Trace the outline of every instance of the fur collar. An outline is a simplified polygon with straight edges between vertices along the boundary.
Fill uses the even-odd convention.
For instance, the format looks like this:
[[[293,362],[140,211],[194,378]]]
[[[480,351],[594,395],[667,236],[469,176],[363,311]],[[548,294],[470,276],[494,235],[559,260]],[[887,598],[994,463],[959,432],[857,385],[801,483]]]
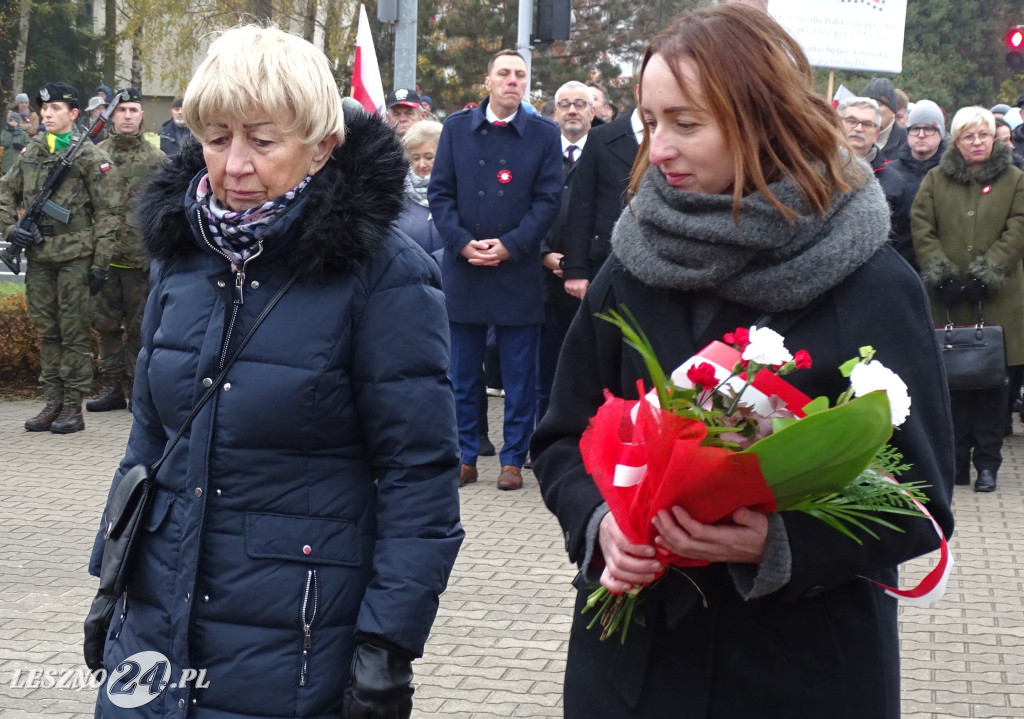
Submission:
[[[401,212],[404,183],[408,167],[399,138],[383,121],[364,112],[345,112],[345,140],[306,189],[302,213],[289,237],[281,261],[292,271],[298,271],[308,278],[356,268],[387,238],[392,223]],[[204,166],[201,145],[189,143],[146,188],[140,208],[141,234],[151,257],[171,262],[198,247],[185,208],[192,203],[186,195],[195,176]]]
[[[974,183],[983,184],[991,182],[1001,175],[1006,169],[1012,166],[1012,153],[1009,147],[999,142],[995,142],[991,156],[981,167],[976,170],[972,171],[953,142],[948,147],[939,165],[942,172],[952,180],[960,184],[967,185]]]

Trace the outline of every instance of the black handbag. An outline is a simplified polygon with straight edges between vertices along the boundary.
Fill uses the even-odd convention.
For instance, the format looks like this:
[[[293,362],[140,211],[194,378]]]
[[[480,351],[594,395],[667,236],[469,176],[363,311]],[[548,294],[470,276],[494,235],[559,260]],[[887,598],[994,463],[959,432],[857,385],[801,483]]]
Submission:
[[[99,587],[84,624],[85,635],[83,649],[86,664],[93,673],[103,667],[102,659],[107,630],[117,602],[123,594],[127,603],[127,587],[137,546],[138,533],[154,490],[154,479],[159,469],[205,404],[219,388],[236,360],[261,323],[298,277],[294,274],[268,303],[241,340],[215,380],[197,402],[174,437],[167,445],[160,459],[151,466],[140,464],[125,473],[111,495],[104,512],[101,524],[104,540]]]
[[[985,325],[981,302],[978,306],[978,321],[975,325],[954,326],[947,311],[947,324],[943,327],[937,327],[935,331],[945,367],[949,390],[972,390],[993,389],[1006,383],[1006,355],[1003,328],[998,325]]]

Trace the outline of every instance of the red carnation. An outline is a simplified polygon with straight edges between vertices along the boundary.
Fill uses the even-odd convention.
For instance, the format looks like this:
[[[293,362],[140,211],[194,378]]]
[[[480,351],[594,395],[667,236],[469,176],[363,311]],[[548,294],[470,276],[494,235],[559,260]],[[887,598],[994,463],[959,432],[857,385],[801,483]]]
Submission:
[[[723,337],[724,343],[735,346],[741,351],[746,348],[749,343],[749,329],[743,328],[737,328],[734,332],[726,333]]]
[[[794,365],[797,369],[810,369],[812,366],[812,360],[810,355],[806,350],[802,349],[796,352],[793,359]]]
[[[715,368],[708,363],[700,363],[702,364],[691,366],[687,371],[687,377],[694,386],[704,389],[712,389],[718,385]]]

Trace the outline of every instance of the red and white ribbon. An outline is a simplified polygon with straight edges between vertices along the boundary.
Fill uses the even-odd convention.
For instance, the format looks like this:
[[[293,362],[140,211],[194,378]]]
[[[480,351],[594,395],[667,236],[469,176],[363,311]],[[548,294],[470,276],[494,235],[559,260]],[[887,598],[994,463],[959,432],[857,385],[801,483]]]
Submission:
[[[927,509],[918,500],[913,500],[918,509],[930,520],[940,540],[940,554],[938,564],[912,589],[902,590],[871,580],[875,584],[885,590],[886,594],[914,606],[927,606],[939,600],[943,597],[954,563],[953,557],[941,528]]]

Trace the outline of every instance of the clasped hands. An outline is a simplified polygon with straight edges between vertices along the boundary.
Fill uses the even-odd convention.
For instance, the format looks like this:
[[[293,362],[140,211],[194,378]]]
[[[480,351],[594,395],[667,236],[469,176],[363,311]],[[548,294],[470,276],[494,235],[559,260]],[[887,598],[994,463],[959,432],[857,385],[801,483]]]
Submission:
[[[727,520],[711,525],[694,520],[681,506],[659,511],[652,521],[657,533],[654,545],[636,545],[629,542],[610,512],[603,517],[599,526],[598,539],[605,563],[600,583],[612,593],[621,594],[637,586],[651,583],[664,568],[664,559],[668,553],[683,557],[711,562],[759,563],[763,557],[767,538],[768,520],[765,514],[745,508],[736,509]]]
[[[468,260],[469,264],[477,266],[497,266],[503,261],[510,259],[511,255],[502,242],[496,238],[478,240],[471,240],[460,250],[460,254]]]

